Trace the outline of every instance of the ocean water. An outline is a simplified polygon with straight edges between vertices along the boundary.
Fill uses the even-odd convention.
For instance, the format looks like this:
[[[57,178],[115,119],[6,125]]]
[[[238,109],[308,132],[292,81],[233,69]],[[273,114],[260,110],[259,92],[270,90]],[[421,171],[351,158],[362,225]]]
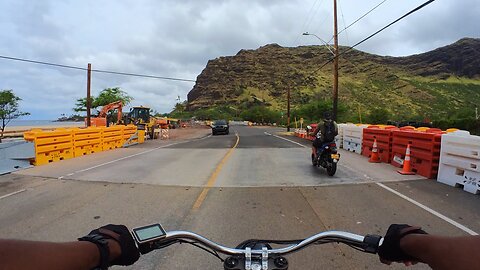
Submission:
[[[57,122],[53,120],[26,120],[14,119],[7,125],[7,127],[24,126],[39,126],[37,127],[44,126],[63,126],[80,125],[84,123],[82,122]]]

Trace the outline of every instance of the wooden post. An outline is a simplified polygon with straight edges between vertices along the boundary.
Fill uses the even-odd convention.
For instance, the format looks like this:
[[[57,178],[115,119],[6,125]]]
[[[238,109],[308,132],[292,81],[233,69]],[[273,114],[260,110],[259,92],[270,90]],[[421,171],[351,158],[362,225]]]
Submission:
[[[92,64],[88,63],[87,76],[87,98],[86,103],[87,117],[87,121],[86,125],[88,128],[91,124],[91,96],[90,92],[91,86],[91,65]]]
[[[287,132],[291,131],[290,130],[290,88],[288,88],[287,93]]]
[[[359,119],[361,125],[362,122],[362,118],[360,104],[358,105]]]
[[[338,1],[334,0],[334,72],[333,93],[333,120],[337,121],[337,116],[338,96],[338,39],[337,18],[337,2]]]

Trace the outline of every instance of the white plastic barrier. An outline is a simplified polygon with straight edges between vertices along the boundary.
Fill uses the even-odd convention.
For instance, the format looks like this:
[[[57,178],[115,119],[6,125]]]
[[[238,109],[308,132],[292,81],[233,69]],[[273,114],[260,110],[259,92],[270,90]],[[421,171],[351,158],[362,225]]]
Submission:
[[[438,176],[437,181],[453,186],[462,186],[465,191],[475,194],[480,194],[480,137],[476,136],[470,135],[468,131],[456,131],[442,135],[441,149]]]
[[[367,127],[367,125],[362,125],[358,126],[353,124],[348,124],[344,126],[343,131],[343,149],[360,154],[361,154],[362,149],[363,129]]]
[[[338,134],[335,138],[335,141],[337,148],[343,148],[343,137],[344,127],[348,124],[338,124]]]

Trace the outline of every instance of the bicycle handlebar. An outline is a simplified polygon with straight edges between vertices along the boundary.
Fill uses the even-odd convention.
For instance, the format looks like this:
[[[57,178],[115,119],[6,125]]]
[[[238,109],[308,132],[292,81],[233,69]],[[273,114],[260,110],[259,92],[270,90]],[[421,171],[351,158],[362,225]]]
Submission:
[[[329,243],[336,242],[343,243],[354,246],[366,252],[373,253],[377,253],[378,247],[383,243],[383,238],[375,235],[368,235],[364,236],[342,231],[326,231],[314,235],[304,239],[300,242],[286,247],[275,249],[268,249],[267,251],[269,255],[283,255],[300,250],[312,244],[319,243]],[[187,231],[169,231],[163,239],[159,241],[159,244],[172,242],[174,240],[191,240],[199,243],[218,252],[228,255],[244,255],[248,252],[253,255],[261,255],[265,250],[257,249],[253,249],[249,250],[245,249],[232,248],[223,246],[195,233]]]
[[[383,237],[376,235],[368,235],[364,236],[342,231],[327,231],[316,234],[304,239],[292,240],[270,240],[252,239],[244,241],[236,247],[232,248],[221,245],[193,232],[185,231],[165,231],[160,224],[153,224],[147,226],[134,228],[132,232],[138,248],[141,254],[146,254],[154,250],[164,248],[176,243],[187,243],[202,249],[218,258],[223,262],[225,270],[248,270],[259,269],[266,270],[270,269],[281,270],[288,270],[288,261],[283,255],[298,251],[312,244],[343,243],[353,248],[364,252],[376,254],[380,245],[383,243]],[[221,258],[218,253],[229,255],[226,259]],[[273,248],[272,245],[280,245],[280,248]]]

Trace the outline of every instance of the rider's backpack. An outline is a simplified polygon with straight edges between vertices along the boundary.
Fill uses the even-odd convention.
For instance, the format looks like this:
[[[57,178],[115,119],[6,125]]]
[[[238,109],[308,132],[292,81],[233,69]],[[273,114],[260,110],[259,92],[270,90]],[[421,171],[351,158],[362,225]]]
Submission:
[[[335,137],[338,134],[335,134],[335,125],[333,121],[331,120],[325,120],[324,123],[325,131],[323,135],[324,135],[324,142],[330,142],[334,141]]]

